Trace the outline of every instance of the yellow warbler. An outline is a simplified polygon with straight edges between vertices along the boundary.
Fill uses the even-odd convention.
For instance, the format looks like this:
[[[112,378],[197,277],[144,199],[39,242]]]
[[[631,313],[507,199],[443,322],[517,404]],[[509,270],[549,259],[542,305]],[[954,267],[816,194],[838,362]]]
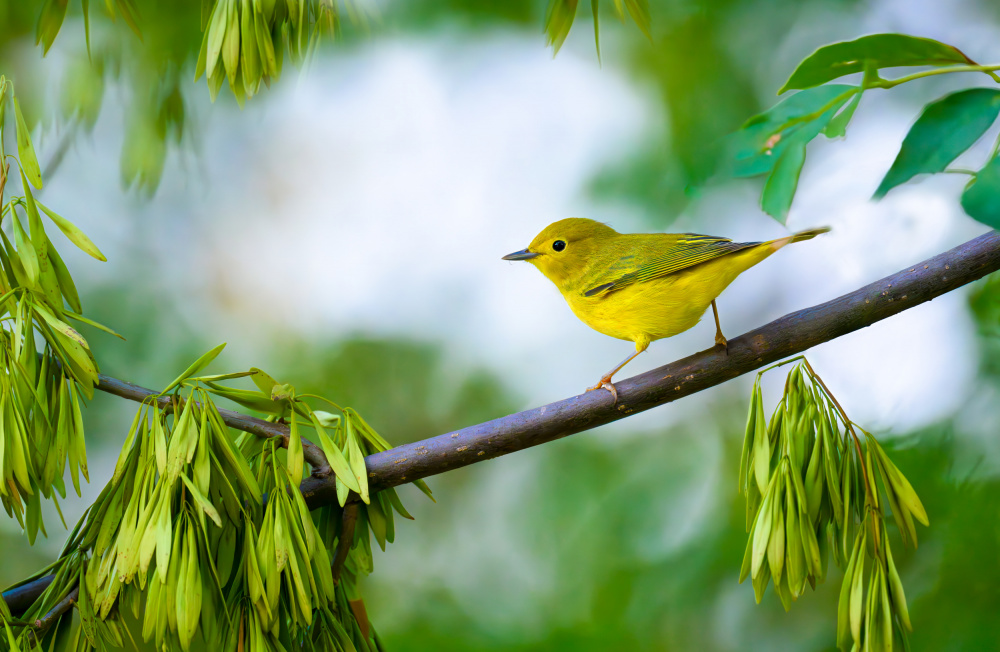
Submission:
[[[726,340],[721,331],[715,299],[738,275],[787,244],[810,239],[830,230],[826,227],[808,230],[767,242],[734,243],[730,239],[694,234],[621,234],[605,224],[582,218],[568,218],[551,224],[539,233],[527,248],[507,255],[502,259],[529,261],[555,284],[577,317],[593,329],[615,338],[634,341],[636,351],[604,376],[591,390],[604,387],[617,398],[617,392],[611,381],[614,374],[656,340],[673,336],[694,326],[711,304],[716,322],[716,345],[726,347]]]

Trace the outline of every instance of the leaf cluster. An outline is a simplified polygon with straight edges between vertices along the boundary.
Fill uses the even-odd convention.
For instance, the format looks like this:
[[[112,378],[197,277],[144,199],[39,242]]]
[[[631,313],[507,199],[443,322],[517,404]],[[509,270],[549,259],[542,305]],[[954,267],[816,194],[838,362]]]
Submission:
[[[316,49],[323,32],[335,34],[341,18],[335,0],[203,0],[203,37],[195,72],[195,81],[205,74],[213,102],[225,80],[240,105],[258,92],[261,82],[267,86],[280,76],[285,49],[298,66]]]
[[[42,573],[54,573],[54,582],[30,610],[29,615],[50,614],[68,594],[78,592],[79,627],[73,625],[72,613],[60,613],[42,628],[23,625],[7,617],[12,650],[39,637],[54,650],[116,649],[141,637],[159,649],[190,649],[196,639],[230,649],[282,651],[291,649],[360,651],[381,649],[356,582],[373,569],[371,536],[383,547],[394,539],[393,511],[412,519],[392,489],[369,494],[363,456],[390,446],[358,413],[348,407],[335,414],[310,408],[305,397],[256,368],[246,372],[196,376],[221,352],[222,345],[201,356],[159,395],[150,397],[137,411],[110,482],[74,530],[60,560]],[[310,510],[299,488],[304,472],[302,429],[310,427],[317,435],[344,487],[340,503]],[[288,441],[229,429],[215,405],[215,396],[225,397],[290,424]],[[248,391],[219,383],[250,376],[257,389]],[[141,633],[129,630],[130,619],[141,623]],[[350,528],[344,516],[350,511],[357,518]],[[342,569],[334,557],[343,549]]]
[[[843,137],[864,92],[873,89],[889,89],[924,77],[959,72],[981,72],[1000,82],[994,72],[1000,65],[979,65],[955,47],[930,39],[890,33],[870,35],[821,47],[800,63],[778,93],[798,91],[767,111],[748,120],[730,140],[731,171],[735,177],[767,175],[760,203],[764,211],[784,224],[790,209],[804,163],[807,144],[821,133],[830,138]],[[928,104],[906,136],[894,162],[878,186],[874,198],[882,198],[888,191],[920,174],[950,171],[947,166],[976,142],[993,124],[1000,110],[1000,90],[975,88],[953,93]],[[972,218],[994,227],[1000,226],[1000,166],[995,145],[985,165],[977,172],[960,170],[971,176],[960,203]],[[882,79],[880,70],[900,67],[933,67],[893,80]],[[829,84],[834,80],[853,73],[864,74],[859,85]]]
[[[807,584],[813,588],[825,580],[830,559],[845,571],[839,603],[837,644],[841,649],[892,650],[896,643],[906,646],[906,633],[912,630],[903,587],[892,556],[885,523],[889,506],[904,544],[918,545],[914,520],[928,526],[927,513],[912,486],[870,434],[864,431],[864,443],[856,433],[860,428],[850,420],[810,365],[804,360],[787,375],[783,396],[769,420],[765,416],[760,380],[768,368],[758,374],[753,388],[740,468],[739,485],[746,498],[748,539],[739,581],[751,578],[758,604],[771,580],[786,611],[804,592]]]
[[[32,543],[39,531],[46,532],[41,517],[41,498],[66,497],[63,475],[68,463],[74,488],[80,493],[80,476],[88,477],[81,407],[83,397],[90,398],[98,381],[98,367],[86,339],[68,323],[72,320],[109,330],[82,315],[82,307],[72,276],[47,234],[41,216],[46,215],[70,241],[98,260],[106,260],[97,247],[79,228],[33,197],[32,187],[42,188],[39,166],[13,83],[0,75],[0,224],[9,226],[11,236],[0,229],[0,500],[8,514],[16,517]],[[3,141],[8,91],[12,98],[17,156],[6,154]],[[7,197],[4,193],[9,179],[11,162],[16,162],[23,195]]]

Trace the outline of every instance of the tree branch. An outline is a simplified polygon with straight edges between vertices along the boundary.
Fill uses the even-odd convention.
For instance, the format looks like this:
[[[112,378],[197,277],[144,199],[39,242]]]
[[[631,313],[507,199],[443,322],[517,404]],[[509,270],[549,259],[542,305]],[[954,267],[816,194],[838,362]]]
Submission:
[[[608,391],[595,391],[421,441],[403,445],[366,457],[370,491],[374,492],[528,448],[615,421],[704,390],[814,346],[865,327],[930,300],[1000,269],[1000,234],[992,231],[939,255],[828,302],[790,314],[729,341],[728,352],[712,348],[615,384],[619,395],[617,405]],[[308,478],[301,485],[308,504],[314,506],[337,500],[333,479]]]
[[[535,446],[618,420],[709,388],[809,348],[860,329],[928,301],[1000,269],[1000,233],[990,232],[930,259],[826,303],[795,312],[729,341],[728,352],[712,348],[615,384],[619,395],[617,405],[608,392],[596,391],[371,455],[366,458],[370,490],[374,492]],[[263,436],[288,436],[287,426],[258,419],[227,410],[220,410],[228,426]],[[333,474],[324,477],[310,476],[300,486],[310,510],[337,500]],[[1,594],[13,613],[23,613],[52,579],[44,577]],[[98,389],[139,402],[155,392],[103,375]]]
[[[172,395],[162,395],[150,389],[100,373],[96,389],[123,398],[138,402],[156,403],[163,411],[174,410]],[[281,437],[286,448],[291,431],[287,425],[250,416],[231,410],[220,408],[217,410],[225,423],[230,427],[263,437]],[[331,469],[321,449],[306,438],[302,438],[304,460],[313,467],[313,476],[324,477],[330,474]],[[158,396],[153,400],[148,400],[154,396]]]

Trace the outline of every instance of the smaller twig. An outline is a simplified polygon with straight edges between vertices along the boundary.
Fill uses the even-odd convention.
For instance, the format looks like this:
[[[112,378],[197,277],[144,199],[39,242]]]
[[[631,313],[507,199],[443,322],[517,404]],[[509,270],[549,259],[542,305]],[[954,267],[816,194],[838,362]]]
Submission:
[[[162,411],[169,412],[182,409],[185,399],[178,397],[175,405],[172,395],[161,395],[154,391],[123,380],[100,374],[97,389],[107,393],[138,402],[146,402],[157,405]],[[223,408],[216,408],[227,426],[266,438],[280,437],[282,447],[287,448],[289,441],[290,431],[287,425],[268,421]],[[312,475],[321,479],[331,475],[331,469],[321,448],[307,439],[303,437],[302,442],[305,461],[313,468]]]
[[[888,89],[901,84],[918,79],[933,76],[958,72],[982,72],[987,74],[992,77],[995,81],[1000,81],[993,71],[1000,70],[1000,64],[992,64],[990,65],[966,65],[952,66],[932,69],[919,72],[892,80],[880,79],[870,84],[869,88],[877,88]]]
[[[67,595],[48,612],[40,618],[34,621],[33,625],[33,629],[29,635],[32,640],[30,645],[35,646],[46,630],[50,627],[62,616],[71,609],[78,600],[79,596],[79,586],[77,583]]]
[[[803,363],[809,371],[812,377],[817,381],[840,414],[845,424],[847,431],[851,434],[858,457],[858,463],[861,469],[865,484],[867,495],[868,504],[875,506],[874,491],[873,483],[868,475],[863,453],[860,445],[860,441],[851,421],[846,414],[847,413],[822,379],[811,366],[807,359],[803,356]],[[878,550],[878,542],[876,533],[875,549]]]
[[[353,542],[355,528],[358,517],[358,512],[359,508],[357,502],[351,502],[346,504],[342,512],[341,532],[340,533],[336,553],[331,568],[334,582],[338,583],[340,578],[341,572]]]

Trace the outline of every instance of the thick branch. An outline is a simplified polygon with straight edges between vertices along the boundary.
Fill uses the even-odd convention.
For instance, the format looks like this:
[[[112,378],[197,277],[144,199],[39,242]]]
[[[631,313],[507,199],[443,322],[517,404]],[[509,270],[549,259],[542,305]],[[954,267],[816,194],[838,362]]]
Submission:
[[[946,293],[1000,269],[1000,233],[990,232],[933,258],[826,303],[792,313],[729,341],[728,353],[712,348],[616,384],[620,400],[615,404],[609,392],[596,391],[372,455],[366,458],[370,488],[373,492],[504,455],[609,423],[709,388],[809,348],[860,329]],[[334,476],[313,476],[303,481],[301,489],[311,510],[336,500]],[[220,409],[229,426],[264,436],[288,436],[288,427]],[[45,577],[2,594],[12,612],[21,613],[40,595],[52,578]],[[155,392],[103,375],[97,389],[139,401]]]

